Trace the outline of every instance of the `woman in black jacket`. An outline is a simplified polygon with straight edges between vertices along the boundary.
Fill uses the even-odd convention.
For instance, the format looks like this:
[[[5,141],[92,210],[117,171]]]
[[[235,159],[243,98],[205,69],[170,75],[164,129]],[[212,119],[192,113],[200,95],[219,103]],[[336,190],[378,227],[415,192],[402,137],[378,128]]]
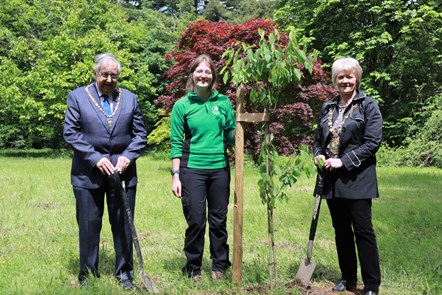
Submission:
[[[377,295],[381,280],[378,249],[375,235],[372,224],[372,199],[379,197],[376,170],[376,159],[375,154],[380,147],[382,135],[382,116],[376,101],[359,90],[362,74],[362,70],[357,60],[350,58],[341,58],[334,62],[332,68],[332,80],[340,94],[328,101],[323,105],[313,148],[316,165],[323,161],[323,166],[327,172],[323,197],[327,200],[335,233],[335,238],[339,263],[342,277],[332,289],[337,292],[355,289],[357,284],[357,265],[356,246],[361,269],[364,286],[365,295]]]

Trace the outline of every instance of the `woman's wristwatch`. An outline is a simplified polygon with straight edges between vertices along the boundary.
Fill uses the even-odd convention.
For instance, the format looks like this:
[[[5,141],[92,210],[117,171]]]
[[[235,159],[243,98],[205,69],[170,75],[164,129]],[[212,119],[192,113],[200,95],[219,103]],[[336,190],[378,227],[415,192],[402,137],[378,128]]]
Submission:
[[[180,170],[177,170],[171,169],[171,175],[173,176],[175,174],[180,174]]]

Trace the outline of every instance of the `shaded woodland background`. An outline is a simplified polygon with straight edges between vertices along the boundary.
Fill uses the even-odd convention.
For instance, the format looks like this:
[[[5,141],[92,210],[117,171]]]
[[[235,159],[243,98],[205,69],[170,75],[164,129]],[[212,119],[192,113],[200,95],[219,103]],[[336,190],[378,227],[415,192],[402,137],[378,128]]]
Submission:
[[[0,94],[0,149],[66,149],[62,137],[62,128],[67,94],[75,88],[92,82],[93,57],[99,52],[113,52],[120,60],[123,67],[120,86],[137,93],[149,133],[149,150],[168,150],[168,114],[174,102],[182,95],[190,59],[202,52],[211,54],[220,70],[226,63],[220,55],[237,40],[256,45],[259,39],[258,28],[271,32],[276,29],[283,35],[294,28],[300,46],[308,51],[318,51],[319,57],[312,75],[305,72],[301,83],[288,87],[281,95],[281,105],[273,113],[271,129],[275,136],[279,152],[289,154],[295,152],[301,143],[310,143],[320,105],[335,93],[329,82],[330,64],[340,56],[352,56],[359,60],[364,70],[362,90],[378,100],[384,117],[384,142],[379,159],[387,165],[442,166],[442,139],[441,51],[442,21],[441,4],[437,1],[341,1],[285,0],[263,1],[250,0],[230,1],[212,0],[208,1],[186,0],[140,1],[36,0],[32,1],[6,0],[0,3]],[[260,138],[259,126],[251,126],[247,131],[247,151],[253,155],[258,153]],[[217,87],[235,101],[235,85],[224,85],[220,78]]]

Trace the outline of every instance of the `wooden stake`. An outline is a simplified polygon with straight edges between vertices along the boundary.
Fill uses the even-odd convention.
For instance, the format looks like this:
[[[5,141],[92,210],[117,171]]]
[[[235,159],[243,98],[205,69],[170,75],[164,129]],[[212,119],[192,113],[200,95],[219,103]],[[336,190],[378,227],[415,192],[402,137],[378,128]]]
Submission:
[[[242,243],[243,239],[243,205],[244,183],[244,128],[247,123],[252,122],[258,122],[269,121],[269,112],[259,113],[245,113],[245,88],[242,83],[238,88],[236,94],[236,108],[237,114],[236,121],[235,154],[235,180],[234,203],[233,254],[233,266],[232,281],[235,286],[240,286],[242,282],[243,251],[243,247]]]
[[[237,120],[236,125],[235,152],[235,180],[234,203],[234,224],[233,247],[233,267],[232,280],[235,285],[240,286],[242,281],[242,265],[243,249],[242,245],[243,235],[243,212],[244,170],[244,126],[246,123]],[[236,104],[237,116],[245,112],[245,100],[244,87],[241,83],[238,88],[236,94]]]

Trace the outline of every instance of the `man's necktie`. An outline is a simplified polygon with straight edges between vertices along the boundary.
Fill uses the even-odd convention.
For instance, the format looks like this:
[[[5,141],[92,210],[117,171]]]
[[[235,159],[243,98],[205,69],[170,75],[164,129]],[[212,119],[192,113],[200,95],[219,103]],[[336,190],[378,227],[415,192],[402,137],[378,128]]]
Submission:
[[[106,115],[112,115],[112,111],[109,101],[109,99],[107,95],[103,95],[103,104],[102,102],[103,109]]]

